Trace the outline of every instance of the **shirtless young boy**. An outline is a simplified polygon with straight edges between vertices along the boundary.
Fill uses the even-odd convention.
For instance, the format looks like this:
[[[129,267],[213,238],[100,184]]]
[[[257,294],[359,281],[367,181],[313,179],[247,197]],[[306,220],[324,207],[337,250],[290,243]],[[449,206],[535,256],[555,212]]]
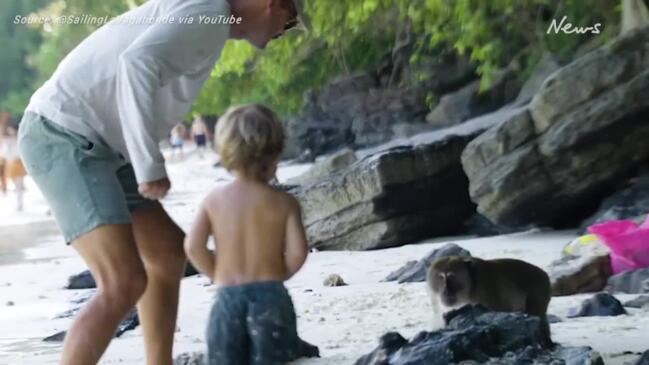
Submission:
[[[185,242],[186,253],[196,268],[216,283],[219,287],[209,320],[207,334],[209,364],[282,364],[300,357],[303,353],[305,344],[297,337],[296,318],[292,302],[283,282],[293,276],[303,265],[307,256],[307,244],[299,204],[291,195],[273,188],[267,183],[274,177],[284,144],[284,133],[282,125],[273,111],[261,105],[246,105],[230,109],[217,123],[216,141],[223,166],[236,176],[234,182],[214,190],[204,200]],[[216,242],[216,255],[207,250],[207,240],[211,234]]]

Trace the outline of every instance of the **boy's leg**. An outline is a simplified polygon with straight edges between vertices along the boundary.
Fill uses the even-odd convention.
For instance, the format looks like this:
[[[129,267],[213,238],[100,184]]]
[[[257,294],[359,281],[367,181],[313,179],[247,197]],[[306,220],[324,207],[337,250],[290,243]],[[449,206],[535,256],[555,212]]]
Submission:
[[[301,342],[297,335],[296,322],[296,317],[291,299],[285,287],[280,283],[259,283],[255,289],[255,300],[250,306],[247,321],[248,331],[250,335],[252,344],[251,359],[251,364],[260,365],[279,365],[296,359],[301,356]]]
[[[248,298],[245,296],[243,287],[228,287],[219,289],[209,316],[206,335],[208,352],[208,365],[222,365],[227,364],[246,365],[250,365],[250,341],[247,333],[246,318],[247,306]]]
[[[186,263],[183,247],[184,233],[173,221],[164,210],[160,204],[156,203],[133,212],[132,216],[136,243],[147,274],[148,282],[145,293],[138,303],[139,315],[143,329],[148,365],[171,365],[173,338],[176,327],[180,281],[183,275]]]
[[[146,276],[135,245],[130,225],[103,225],[73,241],[73,246],[84,259],[97,283],[97,292],[75,319],[66,336],[61,365],[81,365],[96,364],[107,347],[120,323],[133,307],[144,291],[146,284]]]

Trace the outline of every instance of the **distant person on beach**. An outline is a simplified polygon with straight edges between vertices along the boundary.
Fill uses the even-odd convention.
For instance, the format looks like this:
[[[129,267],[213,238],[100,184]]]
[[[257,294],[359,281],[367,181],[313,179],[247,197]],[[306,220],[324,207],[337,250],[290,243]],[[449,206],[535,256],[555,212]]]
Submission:
[[[207,145],[208,131],[207,125],[203,119],[203,118],[199,116],[193,121],[191,128],[191,134],[194,141],[196,145],[197,151],[200,157],[202,158],[205,150],[207,149]]]
[[[296,328],[296,317],[291,299],[283,283],[294,275],[304,264],[308,251],[299,202],[289,194],[271,187],[268,182],[274,177],[284,144],[284,133],[282,125],[273,111],[262,105],[246,105],[230,109],[218,122],[216,136],[221,162],[236,178],[232,183],[215,189],[204,199],[185,242],[185,249],[190,260],[197,269],[219,286],[208,322],[207,337],[209,364],[283,364],[305,355],[307,345],[299,339]],[[206,245],[210,235],[216,243],[216,254],[211,253]]]
[[[7,181],[5,176],[6,166],[6,161],[1,152],[0,155],[0,192],[4,195],[6,195],[8,190],[8,186]],[[2,150],[4,145],[2,139],[2,137],[0,137],[0,150]]]
[[[0,152],[0,191],[3,195],[7,195],[8,186],[5,175],[6,161]],[[3,147],[4,136],[6,129],[6,125],[8,124],[10,117],[10,113],[6,112],[0,112],[0,151]]]
[[[9,181],[13,184],[16,197],[16,210],[20,212],[24,210],[24,179],[26,175],[25,169],[18,152],[17,133],[17,128],[13,125],[9,124],[5,129],[0,148],[0,159],[5,160],[3,171],[3,180],[6,185]]]
[[[170,135],[170,143],[172,150],[172,156],[175,156],[177,149],[179,152],[181,160],[184,154],[183,150],[185,134],[186,134],[186,129],[183,123],[179,123],[171,130]]]
[[[169,216],[158,200],[166,196],[171,187],[159,143],[168,137],[172,128],[186,115],[205,82],[210,77],[227,39],[242,39],[263,50],[271,40],[298,24],[301,0],[151,0],[99,28],[66,56],[52,76],[32,97],[20,126],[19,149],[27,170],[47,200],[66,241],[82,256],[97,282],[98,290],[93,298],[76,317],[66,336],[61,365],[85,365],[98,363],[120,323],[137,303],[144,338],[147,365],[171,365],[180,281],[187,263],[183,248],[184,233]],[[123,21],[119,19],[153,19],[183,19],[183,22],[157,22]]]

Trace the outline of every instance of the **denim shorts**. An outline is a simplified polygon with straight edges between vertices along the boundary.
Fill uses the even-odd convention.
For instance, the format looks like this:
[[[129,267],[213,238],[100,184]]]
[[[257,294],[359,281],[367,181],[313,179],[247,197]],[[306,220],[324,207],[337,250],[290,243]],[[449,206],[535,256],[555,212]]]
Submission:
[[[131,212],[158,202],[144,198],[138,191],[138,186],[133,169],[121,156],[102,143],[91,141],[87,138],[58,125],[44,117],[32,112],[26,112],[19,126],[19,151],[27,171],[47,201],[65,239],[68,244],[83,235],[102,225],[131,223]]]
[[[318,348],[299,339],[297,332],[295,311],[289,293],[281,282],[259,282],[237,286],[219,288],[208,320],[207,337],[209,365],[231,364],[236,365],[281,365],[304,356],[318,356]]]

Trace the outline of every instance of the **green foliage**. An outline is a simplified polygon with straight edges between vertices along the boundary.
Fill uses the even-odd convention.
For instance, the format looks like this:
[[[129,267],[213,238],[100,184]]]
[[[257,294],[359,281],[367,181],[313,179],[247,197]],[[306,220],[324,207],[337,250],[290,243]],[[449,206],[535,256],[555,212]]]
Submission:
[[[40,40],[41,35],[38,31],[19,24],[13,24],[17,15],[25,15],[43,6],[48,1],[44,0],[2,0],[0,4],[0,38],[0,70],[2,70],[2,77],[0,77],[0,108],[8,110],[16,114],[21,114],[29,92],[25,90],[30,88],[36,75],[36,71],[29,62],[28,55],[34,52]]]
[[[307,34],[296,32],[270,44],[265,51],[260,51],[241,41],[228,41],[220,60],[192,108],[191,114],[221,114],[232,104],[259,102],[271,105],[285,115],[298,112],[302,106],[304,91],[317,89],[334,76],[372,68],[392,52],[405,22],[410,23],[415,43],[410,62],[415,63],[451,50],[465,56],[475,63],[482,78],[482,89],[488,88],[497,71],[515,62],[523,73],[529,73],[543,52],[548,51],[568,59],[594,36],[583,34],[547,34],[546,30],[553,18],[559,20],[565,15],[575,25],[586,26],[601,22],[604,33],[596,38],[603,42],[617,33],[620,14],[619,0],[391,0],[366,0],[326,1],[314,0],[305,2],[314,30]],[[0,47],[10,52],[0,53],[0,70],[10,70],[0,81],[0,107],[19,110],[31,92],[50,76],[62,58],[97,26],[90,25],[58,25],[47,28],[19,26],[0,29]],[[145,1],[142,0],[3,0],[0,4],[0,17],[6,25],[13,14],[35,12],[46,15],[83,14],[115,16]],[[433,105],[439,95],[428,95],[427,102]],[[414,79],[425,80],[428,75],[419,72]]]

